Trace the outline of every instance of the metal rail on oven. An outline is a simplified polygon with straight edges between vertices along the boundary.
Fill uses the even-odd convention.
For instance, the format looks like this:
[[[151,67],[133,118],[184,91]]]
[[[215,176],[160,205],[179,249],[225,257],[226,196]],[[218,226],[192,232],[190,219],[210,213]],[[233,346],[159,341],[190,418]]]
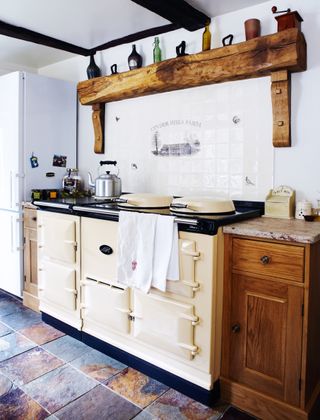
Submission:
[[[32,203],[36,206],[50,207],[54,208],[63,209],[67,210],[70,209],[70,204],[65,203],[61,203],[44,201],[35,201]]]
[[[112,210],[106,209],[100,209],[82,206],[73,206],[73,210],[75,211],[87,213],[100,214],[110,215],[115,216],[119,216],[119,211]],[[174,217],[174,222],[176,223],[188,225],[192,225],[197,226],[198,224],[198,220],[189,218]]]

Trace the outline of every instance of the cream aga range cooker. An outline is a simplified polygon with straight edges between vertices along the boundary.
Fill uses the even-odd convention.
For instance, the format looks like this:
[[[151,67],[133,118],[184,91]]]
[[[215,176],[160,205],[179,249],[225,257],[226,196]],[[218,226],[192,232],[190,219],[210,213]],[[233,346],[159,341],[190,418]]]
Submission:
[[[152,206],[147,195],[138,196],[130,195],[117,202],[112,200],[98,201],[93,199],[34,201],[38,208],[38,255],[40,308],[44,321],[82,340],[88,344],[208,405],[217,395],[217,382],[220,370],[223,266],[223,238],[221,226],[260,215],[263,211],[263,203],[235,202],[235,209],[229,201],[216,204],[193,198],[185,200],[176,199],[170,209],[166,200],[152,196]],[[151,212],[174,216],[179,230],[179,250],[180,280],[175,282],[167,281],[166,293],[153,289],[147,294],[128,288],[117,282],[116,270],[118,225],[119,211],[124,210]],[[218,209],[220,214],[210,214]]]

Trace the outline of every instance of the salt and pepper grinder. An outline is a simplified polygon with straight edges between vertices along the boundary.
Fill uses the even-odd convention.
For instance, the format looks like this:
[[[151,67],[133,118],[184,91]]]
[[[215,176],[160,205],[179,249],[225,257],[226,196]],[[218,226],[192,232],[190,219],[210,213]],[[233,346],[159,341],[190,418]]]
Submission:
[[[101,71],[100,69],[95,62],[94,57],[94,55],[90,55],[90,62],[88,67],[87,68],[87,75],[88,79],[90,79],[101,76]]]
[[[210,22],[207,22],[205,29],[202,36],[202,51],[210,50],[211,48],[211,36],[210,27],[209,29]]]
[[[128,58],[128,65],[130,70],[132,70],[143,67],[142,66],[142,57],[136,50],[136,46],[134,43],[132,46],[132,51]]]
[[[159,38],[157,37],[156,36],[154,40],[153,59],[153,63],[156,63],[161,61],[162,59],[162,55],[161,50],[159,44]]]

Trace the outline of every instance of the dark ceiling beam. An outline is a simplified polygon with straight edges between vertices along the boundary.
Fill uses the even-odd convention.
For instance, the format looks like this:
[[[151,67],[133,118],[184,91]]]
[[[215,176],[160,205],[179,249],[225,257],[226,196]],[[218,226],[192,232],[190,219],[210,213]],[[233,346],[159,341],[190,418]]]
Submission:
[[[183,0],[131,0],[135,3],[157,14],[173,23],[178,25],[190,31],[194,31],[198,29],[203,28],[211,19],[203,13],[193,7]]]
[[[155,36],[160,34],[169,32],[180,28],[180,26],[175,24],[169,24],[137,32],[108,42],[100,45],[96,47],[91,50],[91,54],[95,54],[95,52],[103,50],[120,45],[137,41],[148,37]]]
[[[38,44],[53,48],[84,56],[90,56],[91,50],[74,45],[39,33],[33,31],[25,28],[9,24],[3,21],[0,21],[0,34],[10,37]]]

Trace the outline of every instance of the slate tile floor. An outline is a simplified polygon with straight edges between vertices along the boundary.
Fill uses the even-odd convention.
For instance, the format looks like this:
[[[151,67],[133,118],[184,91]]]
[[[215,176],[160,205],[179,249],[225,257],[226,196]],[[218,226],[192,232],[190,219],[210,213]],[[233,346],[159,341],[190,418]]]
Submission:
[[[215,407],[209,408],[176,391],[60,332],[41,321],[40,315],[24,307],[19,300],[0,290],[0,420],[39,420],[43,419],[90,420],[95,418],[117,420],[153,420],[157,419],[170,420],[254,420],[250,416],[222,403],[217,403]]]

